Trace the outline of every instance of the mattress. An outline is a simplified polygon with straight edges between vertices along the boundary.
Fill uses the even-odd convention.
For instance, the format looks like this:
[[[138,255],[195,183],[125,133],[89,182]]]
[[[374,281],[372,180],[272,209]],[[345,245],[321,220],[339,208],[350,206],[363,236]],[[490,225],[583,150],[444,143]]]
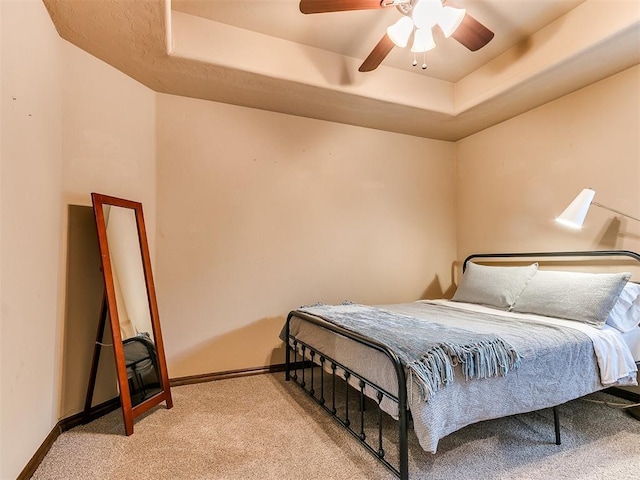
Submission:
[[[414,430],[423,449],[435,453],[439,439],[467,425],[481,421],[551,407],[610,386],[601,381],[598,359],[594,352],[594,342],[590,335],[577,328],[547,319],[518,318],[514,316],[503,318],[484,318],[478,311],[475,321],[464,319],[452,321],[451,326],[483,333],[497,333],[520,353],[523,359],[519,368],[502,377],[465,381],[459,366],[456,372],[456,380],[438,392],[426,403],[419,393],[419,387],[408,380],[408,401],[413,420]],[[290,325],[291,334],[393,394],[397,394],[397,381],[395,371],[385,355],[293,316]],[[384,305],[379,308],[423,319],[430,306],[424,302],[413,302],[406,304]],[[635,385],[635,366],[632,359],[627,374],[617,385]],[[397,405],[384,397],[381,408],[392,416],[397,416]],[[627,344],[620,340],[617,345],[626,350],[626,359],[631,357]],[[364,392],[371,397],[374,392]]]

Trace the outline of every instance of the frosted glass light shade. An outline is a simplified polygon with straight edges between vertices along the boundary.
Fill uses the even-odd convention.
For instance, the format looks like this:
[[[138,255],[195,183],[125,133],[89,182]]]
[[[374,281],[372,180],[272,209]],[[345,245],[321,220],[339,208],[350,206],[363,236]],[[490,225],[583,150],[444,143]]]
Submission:
[[[440,12],[437,23],[443,32],[446,38],[450,37],[460,25],[466,13],[466,10],[447,6],[444,6]]]
[[[404,16],[402,18],[392,25],[387,28],[387,34],[393,43],[398,47],[403,48],[407,46],[410,36],[413,30],[413,22],[410,17]]]
[[[430,28],[424,29],[418,28],[420,29],[416,29],[414,36],[414,42],[410,52],[418,53],[425,52],[434,48],[436,45],[433,38],[432,31]]]
[[[442,4],[440,0],[420,0],[413,8],[412,15],[416,28],[429,29],[435,25],[439,18],[443,8]]]
[[[569,205],[556,220],[557,222],[570,227],[578,229],[582,227],[585,218],[592,201],[595,195],[595,191],[587,188],[582,190],[574,200]]]

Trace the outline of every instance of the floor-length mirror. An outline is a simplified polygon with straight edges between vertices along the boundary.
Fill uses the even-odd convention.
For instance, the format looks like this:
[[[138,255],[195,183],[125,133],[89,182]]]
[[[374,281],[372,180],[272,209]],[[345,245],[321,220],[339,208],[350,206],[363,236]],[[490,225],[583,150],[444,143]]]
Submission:
[[[123,413],[126,435],[132,434],[134,418],[164,401],[168,409],[172,407],[172,403],[152,272],[143,212],[141,203],[96,193],[91,193],[97,229],[105,291],[105,298],[98,331],[99,340],[109,318],[115,355],[119,394]],[[100,349],[104,345],[97,339],[86,403],[90,406]]]

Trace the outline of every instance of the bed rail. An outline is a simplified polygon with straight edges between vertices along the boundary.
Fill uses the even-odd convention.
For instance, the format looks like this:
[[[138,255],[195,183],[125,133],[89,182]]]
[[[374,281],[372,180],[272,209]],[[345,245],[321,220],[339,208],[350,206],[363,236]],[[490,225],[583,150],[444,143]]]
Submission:
[[[286,381],[292,380],[301,387],[368,450],[373,455],[391,471],[402,480],[408,480],[408,429],[409,417],[407,401],[406,374],[397,355],[390,348],[374,339],[330,323],[321,318],[299,311],[291,311],[288,316],[285,326],[286,349],[285,358],[286,369],[285,374]],[[376,350],[386,355],[394,367],[397,379],[398,393],[394,395],[345,366],[301,341],[290,334],[290,321],[294,316]],[[379,406],[384,396],[398,404],[398,464],[397,468],[385,458],[382,436],[382,411]],[[360,432],[351,428],[348,393],[350,386],[346,387],[345,412],[344,421],[337,413],[335,397],[336,389],[335,384],[337,367],[345,372],[345,380],[348,384],[351,377],[355,378],[360,389],[359,411],[360,417]],[[365,387],[374,389],[378,407],[378,445],[372,446],[367,440],[364,429],[365,395]],[[305,377],[305,360],[307,355],[313,362],[320,365],[320,397],[316,396],[313,367],[311,368],[309,389]],[[332,394],[331,407],[327,407],[324,395],[324,382],[325,362],[329,363],[332,374]],[[297,377],[298,365],[302,365],[302,378]],[[299,348],[302,356],[301,363],[297,358]],[[295,357],[291,363],[291,351]],[[293,375],[290,373],[294,364]],[[314,361],[317,354],[318,362]]]

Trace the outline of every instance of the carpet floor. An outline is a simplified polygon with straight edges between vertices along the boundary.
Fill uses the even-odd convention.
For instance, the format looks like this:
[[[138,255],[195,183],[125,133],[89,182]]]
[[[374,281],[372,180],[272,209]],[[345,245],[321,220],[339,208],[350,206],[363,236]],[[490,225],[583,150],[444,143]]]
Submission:
[[[244,377],[172,388],[174,407],[169,410],[160,405],[136,419],[133,436],[125,436],[121,413],[119,409],[89,424],[72,429],[60,435],[32,478],[37,480],[72,479],[199,479],[260,480],[269,479],[326,480],[383,480],[396,478],[298,387],[284,381],[284,373]],[[419,446],[412,432],[409,438],[411,479],[576,479],[640,479],[640,422],[623,411],[587,400],[619,400],[602,392],[559,406],[562,429],[562,445],[555,446],[552,411],[548,410],[487,421],[469,426],[442,439],[437,454],[426,453]],[[383,423],[386,437],[396,435],[396,423],[388,417]]]

